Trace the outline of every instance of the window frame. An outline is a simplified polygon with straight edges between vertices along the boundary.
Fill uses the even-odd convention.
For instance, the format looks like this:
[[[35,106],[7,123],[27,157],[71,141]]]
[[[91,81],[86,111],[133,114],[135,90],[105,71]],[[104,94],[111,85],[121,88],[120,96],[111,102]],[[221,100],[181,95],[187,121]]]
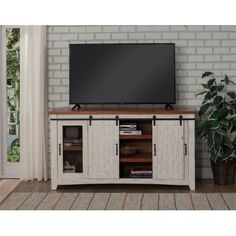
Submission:
[[[1,26],[0,29],[0,38],[1,36],[0,45],[0,78],[0,107],[1,111],[0,116],[0,125],[1,129],[0,142],[1,150],[0,155],[1,153],[0,162],[0,177],[3,178],[19,178],[19,162],[17,163],[12,163],[7,161],[7,131],[8,127],[7,118],[7,94],[6,67],[6,30],[9,28],[20,28],[20,36],[21,34],[21,27],[19,26],[12,25],[8,25],[6,26]]]

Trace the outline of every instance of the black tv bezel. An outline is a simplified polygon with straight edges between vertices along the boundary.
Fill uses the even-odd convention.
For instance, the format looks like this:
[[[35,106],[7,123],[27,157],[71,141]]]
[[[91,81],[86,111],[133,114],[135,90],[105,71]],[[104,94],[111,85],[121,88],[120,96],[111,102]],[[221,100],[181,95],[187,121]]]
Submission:
[[[103,44],[112,45],[170,45],[174,46],[174,51],[173,49],[174,57],[174,101],[162,103],[153,102],[145,103],[125,103],[127,102],[112,103],[106,102],[108,103],[95,103],[97,102],[91,103],[77,103],[79,102],[73,103],[71,101],[71,91],[70,80],[71,62],[70,64],[71,59],[70,54],[71,56],[71,46],[74,45],[84,45],[84,43],[78,44],[79,43],[73,44],[69,44],[69,105],[77,105],[75,104],[82,105],[124,105],[147,105],[155,105],[169,104],[173,105],[176,104],[176,67],[175,48],[175,43],[103,43],[90,43],[85,45],[99,45]]]

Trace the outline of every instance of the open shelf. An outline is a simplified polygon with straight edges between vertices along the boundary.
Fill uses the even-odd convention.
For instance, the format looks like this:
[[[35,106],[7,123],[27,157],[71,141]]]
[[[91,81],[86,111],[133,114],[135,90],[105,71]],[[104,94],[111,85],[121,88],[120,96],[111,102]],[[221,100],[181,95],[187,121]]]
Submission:
[[[151,140],[152,138],[152,134],[150,133],[145,133],[141,135],[120,135],[120,140]]]
[[[82,147],[80,146],[64,146],[63,149],[65,151],[82,151]]]
[[[120,162],[123,163],[151,163],[152,161],[152,157],[150,153],[141,153],[139,154],[138,154],[130,156],[124,156],[120,157]]]
[[[136,168],[141,171],[147,169],[152,171],[152,122],[147,120],[125,120],[120,123],[125,122],[122,124],[132,123],[137,125],[137,130],[141,130],[142,135],[119,135],[120,141],[120,178],[152,178],[152,175],[144,176],[132,176],[132,171]],[[125,154],[124,150],[129,153],[129,148],[132,153],[132,150],[136,150],[135,154]]]

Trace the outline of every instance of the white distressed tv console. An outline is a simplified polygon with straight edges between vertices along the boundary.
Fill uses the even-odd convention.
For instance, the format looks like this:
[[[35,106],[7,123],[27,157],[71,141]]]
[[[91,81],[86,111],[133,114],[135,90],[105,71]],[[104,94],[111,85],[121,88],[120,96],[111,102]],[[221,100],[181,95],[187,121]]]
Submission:
[[[51,186],[52,190],[56,190],[58,185],[89,184],[150,184],[183,185],[189,186],[191,190],[195,190],[195,111],[184,110],[146,109],[82,109],[75,111],[67,108],[58,108],[49,112],[51,123]],[[142,131],[142,135],[120,135],[119,130],[119,126],[128,122],[134,122],[138,125],[138,129]],[[149,174],[140,174],[144,171],[149,172]],[[138,172],[138,176],[134,174]]]

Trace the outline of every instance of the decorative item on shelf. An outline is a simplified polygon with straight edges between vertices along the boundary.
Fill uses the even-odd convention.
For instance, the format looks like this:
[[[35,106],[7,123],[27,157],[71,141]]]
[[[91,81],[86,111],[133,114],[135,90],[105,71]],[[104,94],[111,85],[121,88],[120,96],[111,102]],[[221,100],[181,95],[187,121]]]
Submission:
[[[213,72],[206,72],[202,74],[202,79],[208,79],[205,83],[201,84],[204,90],[198,93],[196,96],[205,95],[199,111],[201,122],[199,129],[199,137],[207,140],[208,150],[209,151],[214,180],[215,184],[223,185],[234,184],[235,180],[236,162],[236,137],[235,133],[236,129],[236,93],[232,91],[232,86],[231,91],[227,90],[228,85],[235,85],[235,83],[229,79],[227,75],[224,76],[224,79],[217,82]]]
[[[64,146],[81,146],[82,144],[82,140],[80,139],[64,139]]]
[[[134,155],[138,153],[139,152],[139,148],[135,146],[121,146],[120,151],[120,155],[123,156]]]
[[[120,131],[120,135],[142,135],[142,131],[137,129],[138,127],[136,122],[129,122],[121,124],[119,129]]]
[[[65,161],[63,168],[65,173],[75,173],[75,166],[70,165],[68,161]]]
[[[130,170],[130,174],[129,176],[133,178],[143,178],[141,177],[146,178],[151,178],[152,176],[152,170],[149,168],[133,168]]]
[[[129,130],[137,130],[137,123],[135,122],[127,122],[129,123],[124,123],[120,125],[120,130],[124,130],[123,131],[127,130],[131,131]]]

